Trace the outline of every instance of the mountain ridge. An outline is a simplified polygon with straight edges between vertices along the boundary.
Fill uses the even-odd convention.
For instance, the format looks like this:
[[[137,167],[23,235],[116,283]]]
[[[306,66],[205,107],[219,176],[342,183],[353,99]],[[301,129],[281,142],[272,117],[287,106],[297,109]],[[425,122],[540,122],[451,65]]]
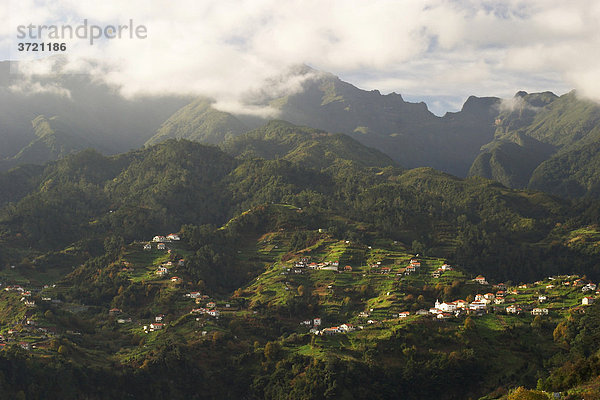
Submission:
[[[247,99],[253,107],[268,107],[278,111],[278,118],[299,126],[305,126],[335,134],[344,133],[367,147],[376,149],[406,168],[431,167],[461,177],[477,175],[496,180],[509,187],[535,189],[562,196],[596,196],[598,157],[592,150],[600,137],[600,107],[594,102],[580,98],[575,91],[559,96],[550,92],[530,93],[520,91],[511,99],[469,96],[459,112],[449,112],[441,117],[433,115],[424,103],[410,103],[397,93],[383,95],[377,90],[365,91],[331,74],[304,67],[291,71],[302,83],[302,90],[280,97],[269,98],[266,90]],[[233,114],[216,109],[214,101],[204,98],[175,97],[123,99],[112,88],[87,81],[85,77],[62,77],[61,83],[68,94],[51,92],[26,94],[11,89],[21,81],[19,75],[11,76],[0,87],[2,92],[0,120],[7,122],[0,129],[0,168],[6,170],[24,163],[44,163],[90,146],[105,154],[115,154],[171,138],[185,138],[199,142],[220,145],[268,124],[270,120]],[[297,154],[301,158],[312,152],[313,162],[325,156],[316,145]],[[53,134],[35,134],[43,127],[30,124],[42,115]],[[50,82],[39,78],[42,86]],[[8,64],[3,62],[0,69],[6,69]]]
[[[221,146],[227,153],[245,158],[250,157],[256,157],[270,159],[284,159],[321,169],[329,166],[338,160],[345,160],[354,162],[361,166],[374,166],[381,167],[398,165],[395,161],[377,150],[369,148],[347,135],[341,134],[332,134],[324,131],[302,126],[297,126],[285,121],[277,121],[273,120],[261,127],[226,141]]]

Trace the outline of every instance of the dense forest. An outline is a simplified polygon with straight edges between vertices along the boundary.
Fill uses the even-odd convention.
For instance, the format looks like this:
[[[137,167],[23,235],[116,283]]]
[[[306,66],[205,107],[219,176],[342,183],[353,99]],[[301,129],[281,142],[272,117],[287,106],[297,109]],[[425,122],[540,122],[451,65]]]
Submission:
[[[354,160],[334,158],[323,168],[314,168],[312,146],[293,147],[293,162],[282,157],[272,160],[235,158],[216,148],[185,141],[172,140],[150,148],[107,158],[89,150],[47,165],[44,169],[18,168],[0,177],[8,183],[3,191],[4,202],[0,219],[4,240],[19,236],[19,244],[46,250],[63,247],[78,240],[90,240],[110,234],[123,237],[126,242],[161,231],[177,231],[185,224],[222,224],[247,209],[261,204],[284,203],[303,208],[308,213],[319,215],[340,215],[368,224],[369,229],[404,243],[417,243],[424,251],[459,263],[474,273],[484,273],[500,280],[530,280],[550,274],[569,272],[598,276],[595,246],[585,240],[574,242],[570,240],[578,229],[598,223],[598,208],[595,202],[587,200],[563,200],[537,192],[517,191],[480,178],[459,179],[431,169],[402,170],[392,163],[388,167],[370,166],[385,159],[356,151]],[[340,235],[368,243],[371,239],[367,233],[349,230],[342,220],[325,227]]]

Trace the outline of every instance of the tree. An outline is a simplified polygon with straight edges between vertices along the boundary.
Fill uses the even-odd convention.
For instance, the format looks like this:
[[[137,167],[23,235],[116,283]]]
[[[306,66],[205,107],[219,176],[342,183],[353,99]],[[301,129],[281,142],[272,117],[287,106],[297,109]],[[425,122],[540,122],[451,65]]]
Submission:
[[[454,291],[454,288],[451,286],[445,286],[443,290],[443,295],[444,299],[450,299]]]
[[[264,350],[264,354],[267,361],[272,361],[276,360],[279,356],[281,352],[281,345],[277,342],[268,342],[265,346]]]
[[[550,398],[545,393],[540,391],[534,390],[528,390],[523,387],[519,387],[511,392],[507,398],[507,400],[547,400]]]
[[[424,254],[425,252],[425,245],[422,243],[416,240],[413,240],[411,247],[412,252],[416,254]]]
[[[476,326],[474,321],[470,316],[466,318],[463,325],[464,329],[468,331],[471,330],[475,329]]]
[[[567,321],[561,321],[556,327],[553,332],[553,337],[554,341],[562,347],[566,349],[570,348],[569,347],[568,340],[568,326],[566,322]]]

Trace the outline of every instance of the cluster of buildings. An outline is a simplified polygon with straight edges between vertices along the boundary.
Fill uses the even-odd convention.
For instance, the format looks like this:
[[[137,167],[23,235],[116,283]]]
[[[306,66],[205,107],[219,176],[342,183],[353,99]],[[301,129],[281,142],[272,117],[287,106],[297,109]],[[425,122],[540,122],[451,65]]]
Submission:
[[[412,273],[417,272],[417,271],[421,266],[421,265],[420,261],[416,258],[411,258],[411,259],[408,266],[405,268],[404,272],[406,275],[410,275]]]
[[[27,309],[22,317],[15,321],[10,328],[0,335],[0,351],[10,345],[17,345],[23,349],[30,350],[47,346],[48,340],[56,335],[57,330],[55,327],[43,326],[38,326],[38,322],[36,319],[36,313],[32,308],[36,307],[36,302],[33,298],[41,299],[42,302],[52,302],[54,305],[62,302],[59,300],[52,300],[52,298],[43,296],[38,297],[42,289],[28,289],[18,285],[9,285],[3,288],[7,292],[12,292],[20,296],[19,300]],[[49,288],[49,285],[44,285],[43,289]]]
[[[339,267],[339,262],[337,261],[329,262],[331,261],[317,263],[315,262],[310,262],[310,258],[304,256],[300,261],[296,262],[294,267],[297,268],[318,269],[324,269],[333,270],[337,271]]]
[[[329,270],[339,272],[352,272],[353,270],[352,266],[348,265],[341,267],[339,261],[315,262],[311,262],[309,257],[303,257],[294,264],[292,268],[286,266],[286,272],[282,272],[282,274],[292,273],[301,274],[306,270]],[[418,271],[421,266],[421,263],[418,258],[414,257],[410,259],[408,266],[398,269],[398,275],[409,275]],[[382,262],[380,261],[369,265],[371,273],[389,274],[393,272],[392,266],[382,266]],[[450,265],[445,264],[432,274],[435,277],[439,277],[442,273],[453,269]]]
[[[316,335],[322,336],[333,335],[341,333],[348,333],[356,330],[356,328],[351,324],[340,324],[342,325],[326,328],[321,329],[323,330],[318,330],[314,328],[310,330],[312,334],[313,333]]]
[[[421,267],[421,263],[418,258],[414,257],[410,259],[408,266],[404,268],[400,268],[397,275],[410,275],[414,273],[418,272]],[[382,274],[388,274],[392,272],[392,267],[385,266],[381,266],[381,261],[377,262],[377,263],[370,265],[371,271],[374,272],[378,272]],[[445,268],[444,271],[453,269],[450,266],[445,264]]]
[[[531,285],[523,284],[508,292],[504,284],[500,284],[493,286],[498,289],[496,293],[477,294],[473,302],[468,303],[464,300],[458,300],[451,302],[442,302],[436,301],[435,306],[428,311],[441,319],[471,313],[485,313],[489,305],[501,305],[507,302],[514,303],[518,300],[513,297],[505,298],[507,294],[519,295],[518,289],[528,289]],[[549,314],[549,308],[541,306],[549,301],[549,296],[545,294],[537,294],[526,304],[512,304],[503,309],[508,314],[520,315],[521,314],[530,314],[536,316],[543,316]],[[586,282],[582,279],[576,279],[572,281],[566,281],[562,283],[565,286],[572,286],[581,287],[584,293],[594,292],[598,294],[596,284]],[[584,296],[581,301],[581,305],[590,305],[595,302],[595,298],[590,296]],[[483,276],[478,276],[474,281],[481,284],[488,284]],[[544,287],[547,290],[555,289],[555,284],[549,284]],[[534,284],[538,286],[544,284],[540,281]],[[548,279],[554,281],[555,277]]]
[[[429,313],[435,315],[439,319],[444,319],[469,314],[480,314],[485,312],[488,306],[493,300],[487,295],[477,295],[474,301],[470,303],[461,299],[450,302],[444,302],[440,303],[437,299],[434,307],[429,310]]]
[[[39,347],[43,347],[47,345],[49,339],[53,338],[56,334],[56,328],[52,327],[39,327],[34,319],[26,318],[6,331],[5,335],[0,335],[0,350],[5,349],[7,345],[12,345],[16,344],[23,349],[27,350],[31,350]]]
[[[441,277],[442,274],[447,271],[451,271],[454,269],[448,264],[444,263],[441,267],[436,270],[437,271],[432,272],[432,276],[433,278],[437,278]]]
[[[302,274],[304,270],[324,270],[339,271],[339,261],[330,261],[317,263],[315,262],[311,262],[309,257],[303,257],[298,261],[294,264],[293,268],[286,268],[287,272],[292,272],[296,274]]]
[[[195,308],[191,309],[190,314],[199,315],[206,315],[214,317],[218,319],[221,314],[217,307],[215,302],[210,301],[205,304],[205,307]],[[164,320],[167,316],[163,314],[159,314],[155,316],[155,317],[153,322],[148,325],[143,325],[144,332],[147,333],[162,330],[166,327]],[[186,293],[186,297],[190,297],[195,299],[197,303],[203,299],[209,297],[204,295],[200,295],[199,292],[192,292],[187,294]],[[230,305],[226,303],[226,308],[230,308]],[[197,322],[200,318],[196,318]]]
[[[174,267],[181,267],[185,266],[185,259],[179,259],[175,264],[173,261],[169,261],[162,264],[155,270],[155,274],[160,277],[162,277],[168,274],[170,269]],[[171,279],[175,278],[179,279],[180,278],[174,277]]]
[[[191,314],[209,315],[210,316],[218,318],[220,316],[220,312],[215,308],[195,308],[190,311]]]
[[[155,331],[162,330],[164,327],[164,323],[160,322],[152,322],[154,323],[150,323],[150,325],[144,325],[144,327],[143,328],[145,333],[153,332]]]
[[[155,242],[164,242],[179,241],[181,240],[179,235],[172,233],[166,236],[164,236],[158,235],[153,237],[152,241]]]
[[[146,252],[152,250],[152,243],[156,243],[156,250],[167,250],[166,242],[167,243],[175,241],[181,241],[180,235],[172,233],[166,236],[158,235],[154,236],[151,243],[144,244],[143,248]]]
[[[194,308],[190,311],[191,314],[208,315],[217,318],[220,316],[220,312],[217,308],[217,304],[213,301],[208,301],[204,307]],[[199,292],[192,292],[185,296],[188,296],[195,299],[196,304],[200,304],[204,299],[208,299],[208,295],[200,295]],[[225,310],[231,309],[231,304],[227,302],[224,306]]]
[[[316,335],[321,336],[325,336],[338,334],[343,333],[348,333],[356,330],[356,326],[355,328],[354,325],[346,323],[331,327],[325,328],[320,329],[321,323],[321,318],[315,318],[312,320],[308,320],[301,322],[301,325],[313,325],[309,332]]]

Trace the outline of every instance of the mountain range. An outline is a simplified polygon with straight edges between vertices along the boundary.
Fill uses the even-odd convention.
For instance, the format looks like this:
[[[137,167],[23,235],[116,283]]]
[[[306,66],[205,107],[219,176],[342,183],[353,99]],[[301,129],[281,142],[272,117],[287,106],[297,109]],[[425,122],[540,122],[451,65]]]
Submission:
[[[262,100],[257,105],[276,109],[278,119],[287,121],[297,125],[308,126],[333,133],[343,133],[370,147],[376,148],[406,167],[410,168],[428,166],[459,176],[466,176],[470,166],[482,146],[493,139],[494,122],[501,99],[469,97],[460,112],[447,114],[440,118],[429,111],[425,103],[412,103],[404,101],[401,95],[395,93],[383,95],[378,91],[364,91],[330,74],[318,72],[307,67],[299,70],[300,74],[310,74],[310,78],[306,79],[302,91],[283,97]],[[245,124],[230,114],[226,114],[209,107],[210,103],[200,100],[196,100],[169,118],[153,138],[146,144],[153,144],[165,138],[184,138],[209,143],[214,143],[266,123],[267,121],[254,120]],[[215,130],[221,133],[215,136]]]
[[[580,98],[575,91],[559,96],[549,92],[535,93],[518,92],[511,100],[492,97],[469,97],[459,112],[447,112],[442,118],[432,114],[424,103],[410,103],[395,93],[383,95],[378,91],[365,91],[330,74],[300,66],[294,73],[305,77],[302,90],[282,97],[257,96],[248,100],[252,105],[276,110],[277,120],[321,131],[322,140],[337,140],[339,145],[349,145],[349,138],[381,152],[404,168],[431,167],[460,177],[479,176],[495,180],[510,188],[528,188],[568,197],[597,196],[600,192],[598,173],[600,158],[598,141],[600,108],[596,103]],[[0,168],[4,170],[27,163],[40,164],[86,148],[93,148],[104,154],[115,154],[174,138],[224,146],[233,150],[241,141],[255,140],[270,127],[268,119],[219,111],[211,99],[178,96],[123,98],[112,88],[84,76],[62,76],[53,82],[48,78],[25,78],[17,74],[7,74],[9,63],[2,63],[4,78],[0,83],[1,97]],[[248,150],[246,156],[264,156],[281,150],[261,148],[275,140],[283,147],[293,142],[295,133],[308,129],[287,127],[288,138],[261,138],[261,146]],[[37,85],[44,88],[41,93],[27,93],[27,86]],[[315,159],[325,156],[314,153]]]

